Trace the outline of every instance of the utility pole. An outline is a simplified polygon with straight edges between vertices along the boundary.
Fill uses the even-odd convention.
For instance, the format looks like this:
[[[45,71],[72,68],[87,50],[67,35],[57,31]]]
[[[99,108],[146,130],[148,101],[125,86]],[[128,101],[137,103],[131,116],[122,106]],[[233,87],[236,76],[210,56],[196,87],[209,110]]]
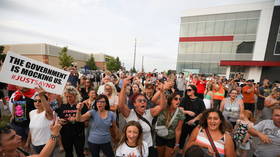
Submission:
[[[134,54],[134,58],[133,65],[133,69],[135,69],[135,65],[136,55],[136,39],[135,37],[135,41]]]
[[[143,65],[144,61],[144,56],[142,56],[142,72],[144,72],[144,63]]]

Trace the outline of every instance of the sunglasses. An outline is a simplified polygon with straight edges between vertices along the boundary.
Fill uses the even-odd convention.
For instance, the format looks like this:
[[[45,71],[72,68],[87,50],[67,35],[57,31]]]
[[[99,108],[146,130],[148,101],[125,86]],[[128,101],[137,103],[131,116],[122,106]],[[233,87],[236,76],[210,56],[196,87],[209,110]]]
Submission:
[[[179,101],[177,100],[181,101],[181,98],[177,97],[175,97],[174,100]]]
[[[145,99],[137,99],[136,102],[140,103],[144,102],[142,103],[145,103],[148,101]]]
[[[34,102],[38,102],[41,103],[41,100],[34,100]]]
[[[187,93],[188,92],[192,91],[192,89],[186,89]]]

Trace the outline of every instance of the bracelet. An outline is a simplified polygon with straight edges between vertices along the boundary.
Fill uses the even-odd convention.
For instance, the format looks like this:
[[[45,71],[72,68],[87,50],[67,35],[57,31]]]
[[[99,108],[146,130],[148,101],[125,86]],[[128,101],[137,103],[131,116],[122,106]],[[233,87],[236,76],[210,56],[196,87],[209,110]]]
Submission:
[[[59,136],[51,135],[51,139],[54,141],[56,141]]]
[[[179,146],[179,144],[175,144],[175,146]]]

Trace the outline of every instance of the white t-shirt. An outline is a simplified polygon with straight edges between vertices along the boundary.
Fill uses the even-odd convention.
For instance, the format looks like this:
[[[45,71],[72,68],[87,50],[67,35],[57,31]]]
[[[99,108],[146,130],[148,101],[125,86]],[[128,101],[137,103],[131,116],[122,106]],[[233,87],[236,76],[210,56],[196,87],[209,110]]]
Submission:
[[[109,98],[109,102],[110,106],[117,105],[118,105],[118,96],[117,95],[113,95]]]
[[[134,110],[132,109],[130,112],[129,116],[126,118],[126,122],[132,121],[133,120],[139,122],[142,127],[143,131],[143,140],[148,144],[148,148],[149,147],[153,146],[153,142],[151,134],[151,129],[149,125],[144,121],[138,118]],[[148,110],[146,110],[144,114],[141,116],[148,120],[149,123],[152,124],[153,115],[152,117],[151,113],[149,108]]]
[[[137,156],[135,157],[148,157],[149,152],[148,149],[147,143],[143,141],[142,152],[142,156],[139,150],[138,151],[137,147],[131,147],[129,146],[125,143],[122,144],[117,148],[116,153],[116,157],[128,157],[128,155],[132,155],[133,153]]]
[[[36,146],[45,145],[48,141],[49,140],[51,135],[50,126],[51,125],[53,121],[52,120],[48,120],[45,115],[46,115],[46,112],[44,111],[40,113],[37,113],[37,109],[34,110],[33,110],[29,113],[30,115],[30,122],[29,126],[31,135],[31,139],[32,145]]]
[[[275,126],[273,120],[263,120],[254,126],[255,129],[263,133],[269,137],[272,141],[272,143],[270,144],[265,144],[259,141],[256,142],[256,148],[255,155],[258,157],[278,157],[278,156],[280,153],[280,127]]]

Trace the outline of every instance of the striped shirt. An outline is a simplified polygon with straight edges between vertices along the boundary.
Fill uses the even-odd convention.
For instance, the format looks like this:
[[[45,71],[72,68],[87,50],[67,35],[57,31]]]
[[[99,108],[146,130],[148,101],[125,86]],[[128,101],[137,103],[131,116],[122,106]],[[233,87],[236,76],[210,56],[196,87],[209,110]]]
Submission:
[[[207,134],[203,132],[203,131],[201,127],[197,136],[196,141],[197,143],[209,146],[211,146],[210,141],[208,139]],[[219,153],[220,157],[224,157],[225,155],[224,147],[225,145],[225,133],[224,136],[220,139],[216,141],[213,141]],[[208,149],[204,148],[202,148],[203,152],[204,150],[206,154],[208,151]]]

